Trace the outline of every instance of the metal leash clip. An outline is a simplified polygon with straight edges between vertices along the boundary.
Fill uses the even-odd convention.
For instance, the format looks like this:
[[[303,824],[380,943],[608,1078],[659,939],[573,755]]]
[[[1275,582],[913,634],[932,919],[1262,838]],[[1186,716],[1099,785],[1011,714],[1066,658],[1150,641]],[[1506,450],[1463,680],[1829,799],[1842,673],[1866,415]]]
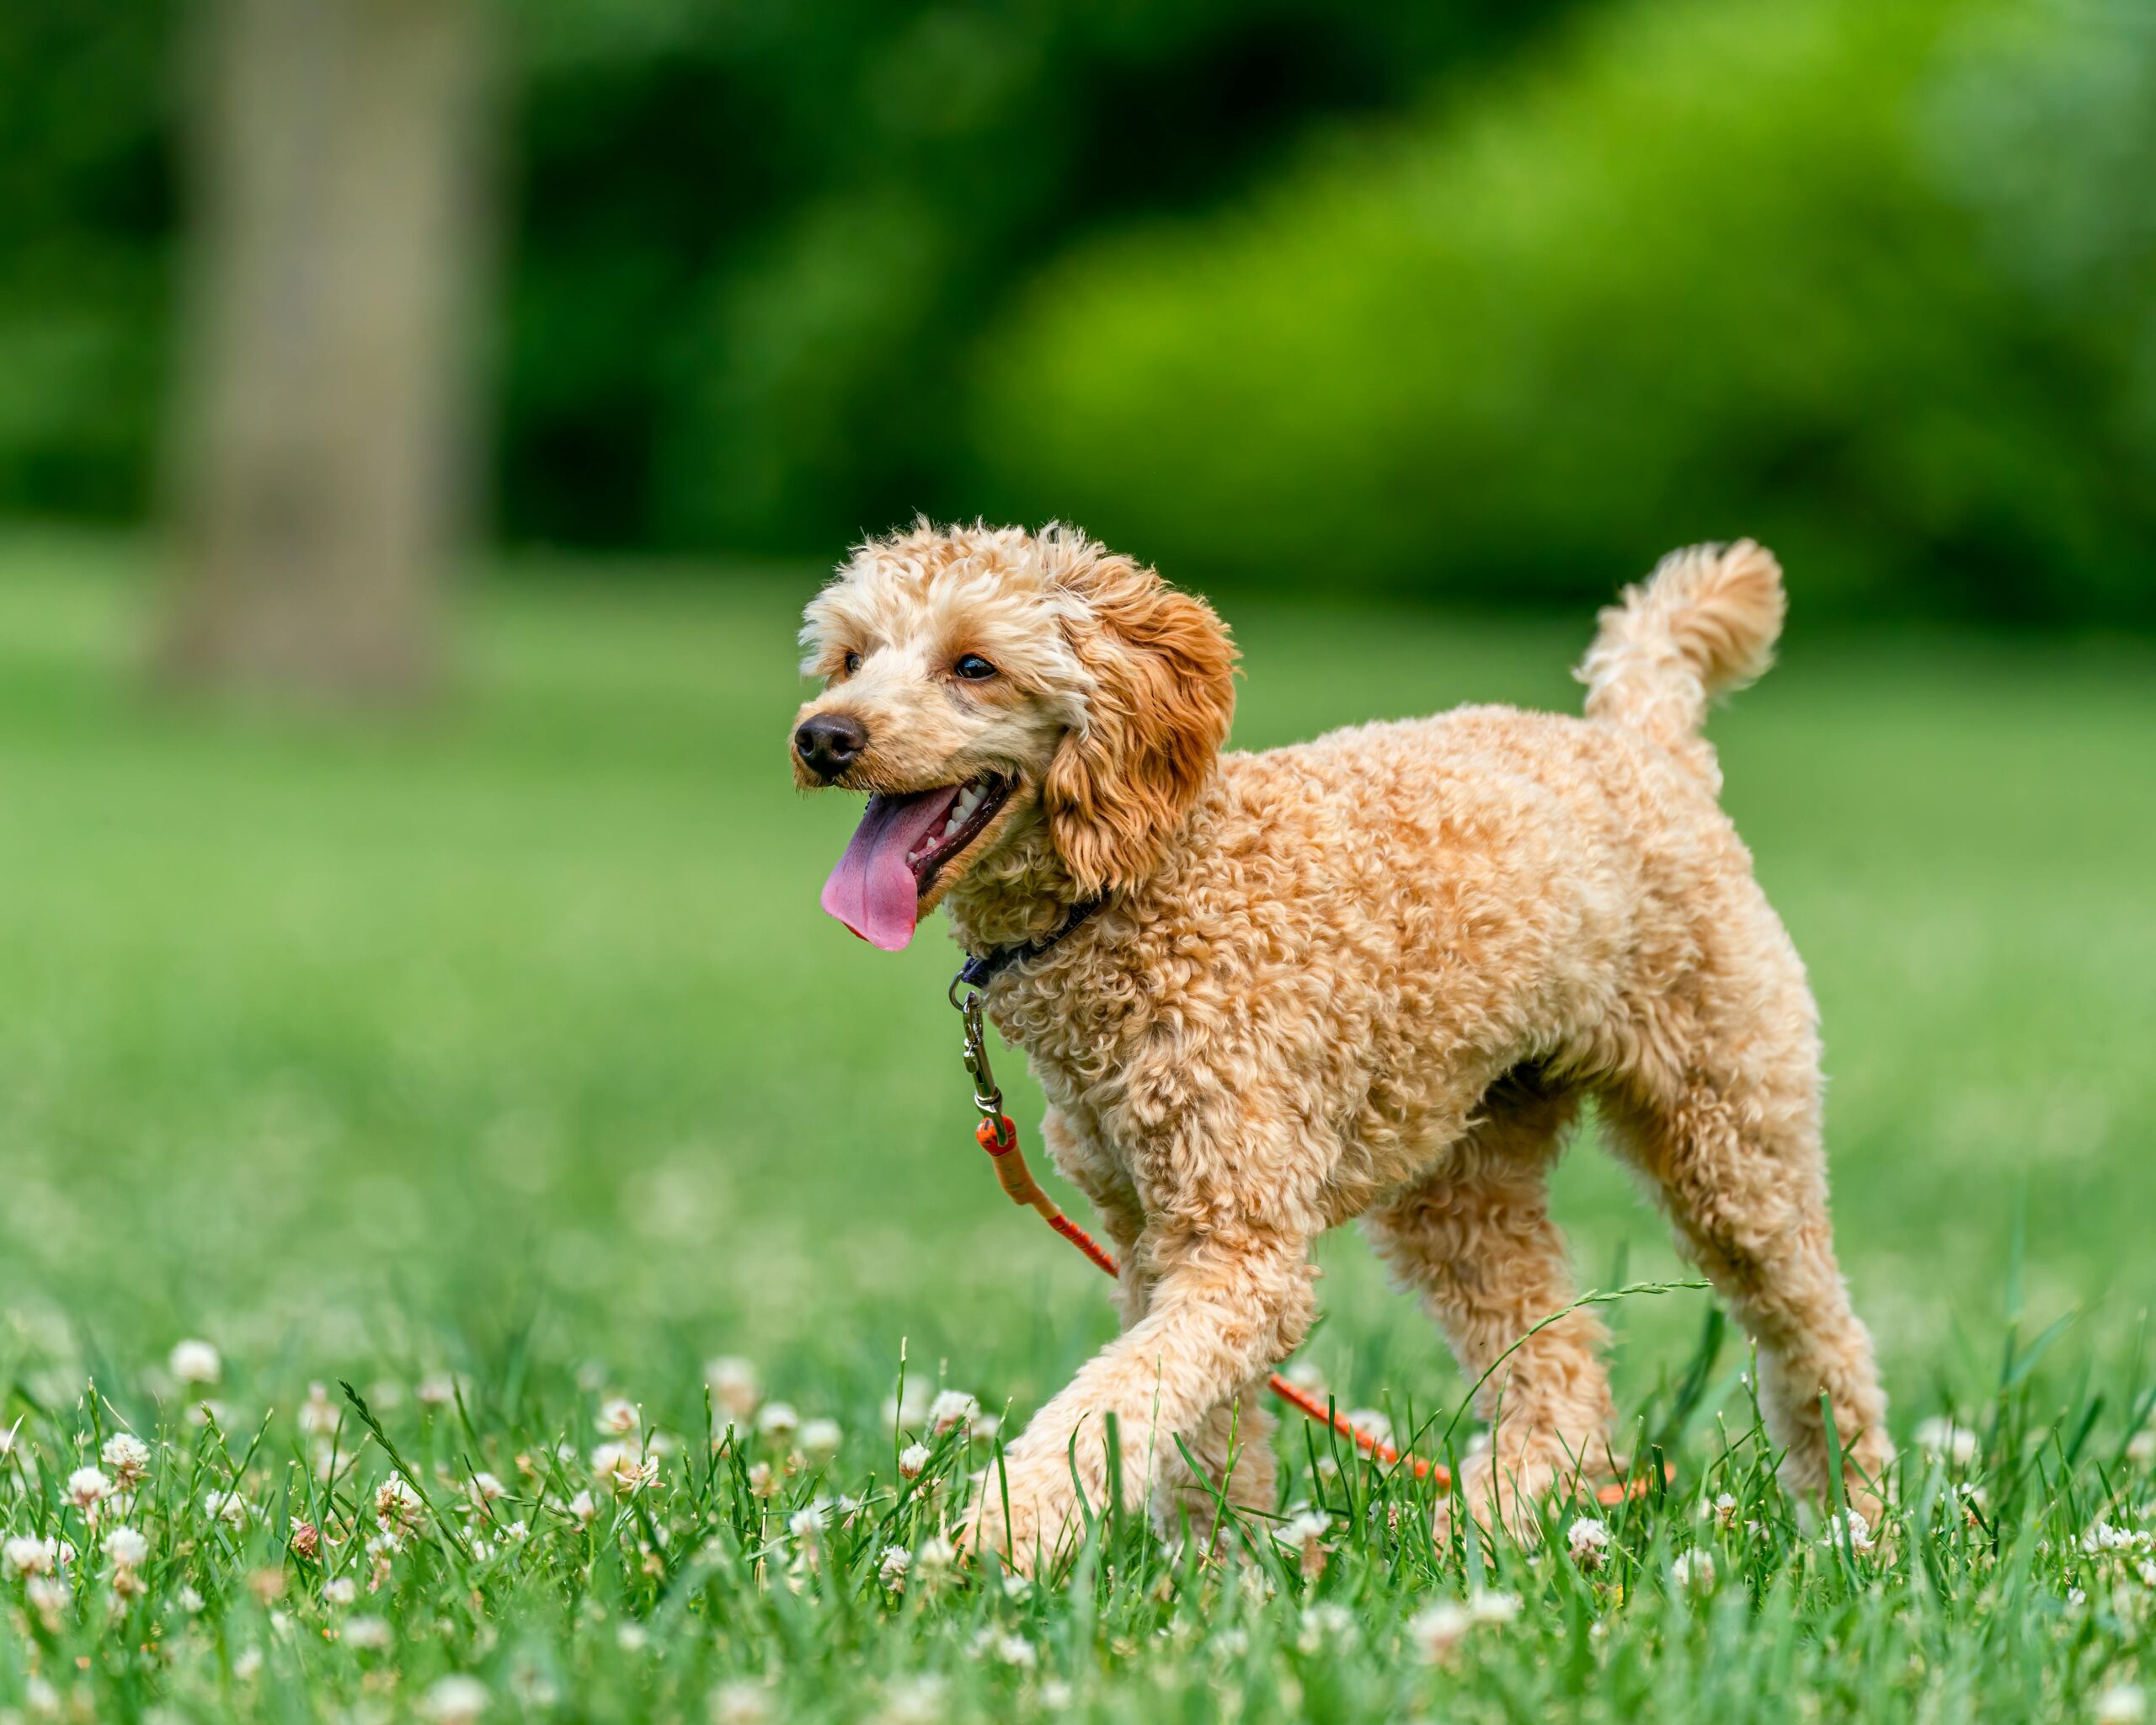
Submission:
[[[961,1012],[963,1028],[963,1059],[973,1081],[974,1105],[987,1123],[1001,1120],[1004,1098],[993,1075],[987,1046],[981,995],[970,990],[961,1001],[957,996],[958,982],[954,982],[951,995],[952,1003]]]

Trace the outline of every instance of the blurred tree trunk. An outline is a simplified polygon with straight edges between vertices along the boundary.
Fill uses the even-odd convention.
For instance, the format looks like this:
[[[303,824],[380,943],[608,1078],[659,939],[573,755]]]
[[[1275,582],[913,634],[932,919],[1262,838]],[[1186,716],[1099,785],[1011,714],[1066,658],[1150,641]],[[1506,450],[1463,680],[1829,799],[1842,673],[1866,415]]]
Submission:
[[[179,411],[170,457],[179,567],[157,654],[162,670],[182,683],[279,687],[339,696],[387,698],[424,692],[436,676],[444,584],[468,544],[476,450],[475,280],[491,248],[485,187],[491,35],[484,0],[199,0],[193,178],[195,223]]]

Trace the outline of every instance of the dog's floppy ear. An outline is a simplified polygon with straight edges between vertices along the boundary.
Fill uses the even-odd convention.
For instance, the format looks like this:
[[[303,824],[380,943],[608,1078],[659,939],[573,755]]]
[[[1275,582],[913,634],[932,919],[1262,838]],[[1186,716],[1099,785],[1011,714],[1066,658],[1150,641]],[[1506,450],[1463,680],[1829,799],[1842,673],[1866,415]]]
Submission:
[[[1074,632],[1073,647],[1095,683],[1084,728],[1064,739],[1043,781],[1043,801],[1052,841],[1076,886],[1090,894],[1133,884],[1150,872],[1214,769],[1233,714],[1235,649],[1224,624],[1204,601],[1171,589],[1155,574],[1120,558],[1102,557],[1071,585],[1088,601],[1086,620]]]

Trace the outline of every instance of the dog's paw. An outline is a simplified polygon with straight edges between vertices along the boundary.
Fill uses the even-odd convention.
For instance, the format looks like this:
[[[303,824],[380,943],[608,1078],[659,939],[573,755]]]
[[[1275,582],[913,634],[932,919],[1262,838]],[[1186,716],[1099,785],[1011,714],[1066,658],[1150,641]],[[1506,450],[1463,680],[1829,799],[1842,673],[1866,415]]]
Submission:
[[[1501,1528],[1522,1546],[1537,1545],[1544,1537],[1543,1504],[1553,1492],[1572,1487],[1584,1503],[1593,1498],[1593,1485],[1577,1478],[1577,1469],[1561,1452],[1554,1459],[1529,1451],[1483,1451],[1467,1457],[1452,1491],[1438,1500],[1433,1520],[1433,1535],[1439,1546],[1449,1546],[1463,1512],[1485,1533]]]
[[[1055,1481],[1014,1467],[1001,1477],[993,1467],[975,1479],[978,1508],[970,1520],[962,1547],[978,1561],[997,1563],[1029,1578],[1047,1569],[1076,1527],[1082,1525],[1066,1481],[1059,1492]]]
[[[1449,1547],[1464,1526],[1462,1515],[1486,1534],[1501,1526],[1523,1545],[1538,1541],[1540,1531],[1528,1480],[1516,1466],[1499,1469],[1487,1451],[1465,1461],[1451,1491],[1438,1501],[1433,1519],[1433,1535],[1440,1547]]]
[[[1896,1453],[1881,1429],[1873,1427],[1843,1436],[1842,1500],[1868,1530],[1878,1530],[1887,1524]],[[1790,1447],[1779,1470],[1783,1487],[1798,1499],[1817,1505],[1822,1515],[1828,1514],[1833,1499],[1829,1482],[1831,1471],[1826,1445],[1815,1429]]]

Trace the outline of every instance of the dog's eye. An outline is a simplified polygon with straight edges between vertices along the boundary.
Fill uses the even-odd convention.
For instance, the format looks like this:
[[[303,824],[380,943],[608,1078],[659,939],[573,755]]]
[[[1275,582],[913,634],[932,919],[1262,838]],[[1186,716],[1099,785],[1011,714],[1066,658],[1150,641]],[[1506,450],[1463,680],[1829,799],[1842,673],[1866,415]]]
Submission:
[[[953,667],[956,676],[969,680],[982,680],[996,676],[996,667],[979,654],[969,654],[959,657]]]
[[[850,650],[844,655],[843,665],[844,670],[848,676],[857,672],[862,664],[862,654],[857,651]]]

